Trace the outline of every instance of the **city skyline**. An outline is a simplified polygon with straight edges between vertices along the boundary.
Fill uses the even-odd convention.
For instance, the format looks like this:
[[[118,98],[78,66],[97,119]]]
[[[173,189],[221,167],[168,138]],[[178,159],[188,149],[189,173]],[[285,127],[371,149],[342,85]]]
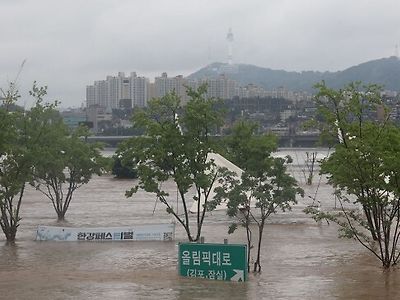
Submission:
[[[160,76],[162,72],[167,72],[169,76],[186,76],[212,62],[228,62],[228,44],[226,38],[230,27],[234,36],[232,55],[233,63],[242,63],[291,71],[313,70],[318,71],[337,71],[369,60],[395,55],[396,44],[400,44],[400,20],[397,16],[400,6],[396,0],[372,1],[320,1],[316,0],[288,1],[228,1],[194,0],[188,5],[176,0],[170,1],[152,1],[148,3],[133,1],[47,1],[19,0],[0,3],[0,8],[3,13],[0,22],[0,32],[2,39],[0,50],[0,87],[6,88],[8,81],[14,80],[21,64],[26,60],[18,81],[23,103],[28,102],[27,92],[35,79],[41,85],[47,85],[49,93],[47,100],[60,99],[63,107],[79,106],[85,101],[86,85],[109,74],[134,71],[148,78]]]
[[[263,98],[284,99],[295,102],[296,101],[309,100],[312,95],[304,91],[293,91],[281,86],[271,90],[267,90],[260,86],[253,84],[242,84],[225,74],[220,74],[214,78],[209,77],[197,78],[186,78],[181,75],[171,77],[165,72],[158,76],[151,82],[148,78],[134,72],[127,74],[124,72],[118,72],[118,74],[108,74],[105,78],[94,80],[92,84],[86,86],[86,97],[85,108],[95,107],[108,110],[117,109],[128,109],[142,107],[146,107],[149,100],[156,98],[160,98],[173,91],[179,96],[182,104],[185,104],[190,98],[187,94],[187,88],[195,89],[199,88],[202,84],[207,84],[207,88],[206,97],[225,100],[229,100],[235,98],[239,99],[259,97]]]

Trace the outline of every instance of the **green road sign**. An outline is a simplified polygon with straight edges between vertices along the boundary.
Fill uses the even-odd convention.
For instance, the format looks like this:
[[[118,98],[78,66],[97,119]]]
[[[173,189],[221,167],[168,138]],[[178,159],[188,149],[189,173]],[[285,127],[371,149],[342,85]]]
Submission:
[[[182,276],[208,279],[213,280],[240,281],[247,281],[247,246],[239,244],[214,244],[206,243],[202,244],[196,243],[180,243],[178,252],[179,270],[179,274]]]

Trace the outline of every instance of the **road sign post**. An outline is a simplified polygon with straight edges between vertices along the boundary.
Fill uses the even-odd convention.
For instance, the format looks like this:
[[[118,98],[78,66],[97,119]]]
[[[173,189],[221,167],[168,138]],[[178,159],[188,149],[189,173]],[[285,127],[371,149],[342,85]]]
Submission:
[[[237,281],[247,281],[247,246],[240,244],[216,244],[206,243],[202,244],[194,243],[180,243],[178,252],[179,270],[180,276],[199,278],[214,280]]]

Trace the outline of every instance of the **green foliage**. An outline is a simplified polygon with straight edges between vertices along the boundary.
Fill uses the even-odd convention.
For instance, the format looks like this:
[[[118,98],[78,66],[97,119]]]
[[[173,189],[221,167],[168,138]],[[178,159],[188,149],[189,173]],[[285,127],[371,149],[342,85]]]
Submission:
[[[14,242],[21,218],[19,214],[25,188],[25,182],[30,179],[32,163],[34,156],[32,150],[38,138],[42,133],[41,127],[35,132],[31,132],[32,120],[25,115],[22,111],[13,109],[20,95],[13,84],[11,84],[8,91],[4,92],[2,89],[3,104],[0,108],[0,209],[1,213],[0,220],[0,225],[8,241]]]
[[[88,183],[94,174],[99,176],[106,172],[108,161],[100,153],[102,145],[94,143],[86,143],[83,138],[89,134],[87,127],[78,127],[75,131],[70,134],[66,126],[62,121],[58,122],[53,121],[46,112],[49,108],[37,104],[36,108],[38,111],[37,122],[48,123],[46,135],[41,136],[40,142],[35,149],[38,154],[34,162],[35,166],[33,170],[33,178],[30,183],[39,191],[43,193],[51,201],[56,212],[59,220],[63,220],[68,209],[74,193],[81,186]]]
[[[132,140],[124,141],[118,145],[118,150],[117,148],[116,153],[113,158],[112,174],[119,178],[124,178],[135,179],[138,177],[136,164],[133,163],[134,157],[132,156],[131,149]]]
[[[235,125],[233,128],[232,135],[228,136],[226,140],[227,152],[228,158],[241,168],[250,171],[261,171],[258,167],[260,160],[269,156],[269,154],[277,149],[277,138],[274,134],[264,135],[256,135],[257,127],[256,123],[240,120]]]
[[[135,112],[133,119],[134,126],[144,130],[145,136],[134,138],[125,145],[123,160],[137,166],[139,181],[138,186],[127,192],[127,196],[130,196],[140,188],[148,192],[154,193],[159,200],[167,207],[167,212],[173,215],[184,228],[190,241],[194,241],[199,239],[211,188],[219,175],[214,163],[207,160],[207,155],[216,147],[211,135],[216,133],[222,122],[221,112],[215,109],[215,100],[204,97],[207,87],[203,86],[196,90],[189,89],[188,93],[190,100],[185,106],[181,105],[179,97],[173,92],[159,99],[154,99],[148,103],[148,109]],[[183,210],[183,216],[177,214],[177,207],[168,201],[168,193],[162,189],[162,183],[171,178],[176,184]],[[193,233],[190,228],[189,207],[190,201],[197,201],[198,207],[196,218],[197,231]]]
[[[229,227],[228,231],[228,235],[229,234],[235,233],[233,232],[237,229],[237,225],[236,223],[232,223]]]
[[[239,121],[234,127],[232,136],[228,137],[227,142],[227,150],[228,156],[231,160],[245,171],[241,176],[240,180],[231,173],[225,179],[220,182],[224,184],[217,194],[222,197],[217,200],[229,199],[228,204],[228,215],[235,216],[243,205],[247,205],[250,200],[255,200],[256,206],[268,214],[275,213],[277,208],[284,210],[290,209],[290,202],[295,203],[295,194],[302,192],[297,186],[295,179],[286,173],[286,164],[292,161],[290,157],[282,158],[275,158],[271,156],[272,151],[276,150],[276,137],[271,135],[255,135],[257,125],[243,121]],[[230,194],[225,194],[227,190]]]
[[[137,172],[136,168],[131,163],[128,167],[128,165],[123,165],[123,164],[120,158],[116,156],[113,156],[113,160],[112,173],[114,175],[118,178],[123,179],[136,179],[137,177]]]
[[[260,258],[260,254],[262,235],[266,219],[279,210],[285,211],[291,209],[291,205],[296,203],[296,195],[299,194],[303,196],[303,191],[298,187],[295,179],[286,173],[286,164],[291,162],[291,157],[281,158],[275,158],[271,156],[271,152],[276,149],[276,140],[274,136],[255,135],[256,127],[254,124],[241,121],[234,126],[232,136],[227,139],[227,152],[232,161],[244,170],[240,178],[231,172],[225,172],[224,176],[220,181],[221,186],[215,189],[217,195],[215,198],[215,205],[225,201],[228,207],[227,214],[237,220],[229,229],[230,234],[237,228],[237,222],[241,225],[246,228],[248,243],[248,249],[251,250],[251,224],[255,223],[258,228],[259,237],[257,258],[254,267],[254,271],[261,271]]]
[[[29,112],[15,109],[19,95],[15,85],[11,84],[8,91],[2,91],[3,104],[0,109],[0,225],[8,241],[14,241],[21,218],[19,214],[26,183],[29,182],[44,194],[51,200],[59,218],[63,219],[71,200],[73,192],[80,186],[88,182],[93,174],[101,175],[107,162],[100,154],[100,146],[96,144],[86,144],[81,137],[88,134],[87,129],[81,128],[71,134],[68,131],[59,114],[55,109],[59,102],[44,103],[43,99],[46,95],[47,87],[38,87],[35,81],[30,94],[35,100],[35,105]]]
[[[55,109],[58,104],[57,100],[54,104],[44,103],[43,99],[46,94],[46,88],[38,87],[35,84],[30,94],[36,98],[36,105],[26,114],[30,122],[29,130],[31,137],[37,132],[41,132],[36,138],[31,151],[33,155],[30,184],[45,195],[52,203],[59,220],[63,220],[68,209],[74,193],[80,186],[89,182],[93,174],[101,175],[106,170],[107,160],[99,153],[102,148],[100,144],[89,144],[84,142],[84,137],[88,136],[90,131],[85,127],[79,127],[72,132],[70,132],[57,111]]]
[[[336,190],[336,195],[341,205],[342,212],[321,212],[310,209],[306,211],[319,219],[324,219],[337,223],[340,227],[342,236],[354,238],[369,250],[382,262],[383,266],[387,268],[396,263],[400,255],[398,247],[400,212],[400,156],[400,129],[389,122],[387,111],[380,99],[380,88],[375,85],[362,86],[361,83],[352,83],[341,90],[337,91],[330,89],[323,83],[317,85],[319,91],[316,100],[321,118],[321,126],[328,136],[334,137],[338,135],[340,141],[335,148],[335,152],[323,161],[321,167],[321,172],[328,175],[328,181]],[[375,115],[378,109],[383,109],[386,113],[385,119],[377,121]]]

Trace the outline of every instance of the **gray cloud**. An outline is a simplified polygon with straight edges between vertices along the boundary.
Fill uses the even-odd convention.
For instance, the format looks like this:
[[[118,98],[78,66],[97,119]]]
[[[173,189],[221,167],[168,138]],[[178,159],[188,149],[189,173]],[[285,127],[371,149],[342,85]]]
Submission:
[[[152,77],[165,71],[172,75],[182,74],[187,75],[212,61],[227,61],[227,47],[225,39],[228,28],[232,26],[235,37],[234,48],[234,62],[254,64],[275,69],[298,70],[338,70],[369,60],[393,55],[395,44],[400,43],[400,19],[398,15],[400,4],[397,0],[323,0],[229,0],[175,0],[123,1],[89,0],[84,1],[72,0],[23,0],[7,1],[0,1],[1,16],[0,21],[0,86],[4,88],[8,80],[13,80],[22,61],[27,59],[19,80],[19,85],[24,98],[34,79],[49,87],[49,99],[58,98],[65,106],[81,104],[85,98],[85,86],[108,75],[123,71],[136,71],[141,75]]]

